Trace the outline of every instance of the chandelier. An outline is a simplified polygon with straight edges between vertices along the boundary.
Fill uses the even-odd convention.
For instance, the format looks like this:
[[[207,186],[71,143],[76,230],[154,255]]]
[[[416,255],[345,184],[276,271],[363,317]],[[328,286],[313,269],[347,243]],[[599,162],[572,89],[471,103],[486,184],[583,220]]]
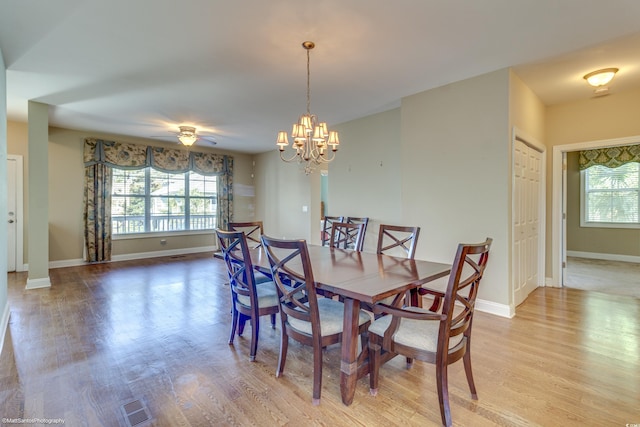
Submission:
[[[334,159],[339,144],[338,131],[328,131],[326,122],[320,122],[317,116],[310,113],[310,50],[315,47],[314,42],[308,41],[304,41],[301,46],[307,51],[307,110],[305,114],[301,115],[297,123],[293,124],[291,135],[293,140],[292,147],[295,151],[290,158],[286,158],[284,153],[285,149],[289,144],[287,133],[283,130],[278,132],[276,144],[278,145],[281,159],[286,162],[291,162],[295,161],[304,166],[305,174],[309,175],[314,170],[317,165],[328,163]],[[332,153],[329,153],[329,146],[331,146]]]

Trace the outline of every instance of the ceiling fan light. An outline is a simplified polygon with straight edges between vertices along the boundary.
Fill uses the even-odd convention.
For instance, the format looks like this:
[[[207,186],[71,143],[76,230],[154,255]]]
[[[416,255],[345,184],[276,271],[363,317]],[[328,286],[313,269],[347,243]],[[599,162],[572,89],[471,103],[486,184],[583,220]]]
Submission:
[[[607,85],[613,78],[618,71],[618,68],[607,68],[605,69],[597,70],[592,72],[585,75],[584,78],[590,86],[597,87]]]
[[[181,143],[186,146],[190,146],[194,144],[198,138],[194,135],[179,135],[178,138]]]
[[[195,127],[187,126],[179,126],[180,133],[178,135],[178,139],[183,145],[187,146],[191,146],[196,142],[198,138],[196,134],[196,130]]]

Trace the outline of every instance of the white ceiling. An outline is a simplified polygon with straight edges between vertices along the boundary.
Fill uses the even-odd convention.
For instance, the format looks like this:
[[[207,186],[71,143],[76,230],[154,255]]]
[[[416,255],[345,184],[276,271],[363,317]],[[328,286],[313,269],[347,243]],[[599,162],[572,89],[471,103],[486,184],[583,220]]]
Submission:
[[[311,53],[311,110],[330,126],[398,106],[402,97],[473,76],[510,66],[547,105],[591,97],[593,93],[581,76],[597,68],[616,67],[621,69],[611,85],[611,94],[640,86],[640,1],[634,0],[476,0],[235,0],[1,0],[0,5],[0,46],[7,69],[7,105],[9,120],[27,121],[27,100],[50,104],[50,125],[140,137],[165,136],[172,142],[178,125],[194,125],[200,133],[216,134],[219,148],[247,152],[262,152],[274,149],[277,130],[290,130],[291,125],[306,108],[306,54],[300,43],[311,39],[317,46]]]

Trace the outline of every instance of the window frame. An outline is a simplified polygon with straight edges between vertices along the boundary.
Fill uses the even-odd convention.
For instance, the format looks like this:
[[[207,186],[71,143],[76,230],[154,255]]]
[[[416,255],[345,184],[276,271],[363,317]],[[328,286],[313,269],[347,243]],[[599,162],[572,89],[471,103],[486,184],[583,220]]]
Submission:
[[[134,195],[145,199],[145,208],[144,217],[145,231],[141,232],[127,233],[116,234],[112,229],[112,240],[120,240],[133,239],[143,237],[162,237],[186,235],[194,235],[209,234],[215,229],[217,220],[217,210],[216,208],[211,216],[214,218],[214,224],[212,228],[202,229],[191,229],[154,231],[150,231],[151,221],[151,200],[154,198],[178,198],[184,200],[184,223],[186,227],[191,227],[190,214],[190,174],[198,175],[207,178],[213,178],[215,181],[216,195],[207,197],[205,196],[195,196],[199,199],[212,199],[214,204],[218,203],[217,190],[219,176],[213,175],[205,175],[192,171],[180,172],[175,174],[161,170],[155,169],[150,166],[140,169],[144,171],[145,191],[144,196]],[[152,182],[151,173],[152,169],[162,174],[175,175],[182,175],[185,183],[184,190],[184,197],[167,195],[168,196],[153,196],[150,191]],[[113,170],[126,171],[126,168],[115,168],[114,166]],[[111,219],[113,225],[113,204],[112,202]],[[111,198],[115,197],[114,196],[112,187]],[[121,195],[124,197],[130,196],[128,195]]]
[[[604,222],[588,221],[587,218],[587,188],[586,190],[587,180],[586,175],[589,168],[580,170],[580,227],[593,228],[606,228],[629,229],[640,229],[640,214],[637,222],[633,223],[613,222]],[[637,189],[638,193],[637,200],[639,212],[640,212],[640,182]],[[638,172],[640,175],[640,163],[634,162],[638,167]]]

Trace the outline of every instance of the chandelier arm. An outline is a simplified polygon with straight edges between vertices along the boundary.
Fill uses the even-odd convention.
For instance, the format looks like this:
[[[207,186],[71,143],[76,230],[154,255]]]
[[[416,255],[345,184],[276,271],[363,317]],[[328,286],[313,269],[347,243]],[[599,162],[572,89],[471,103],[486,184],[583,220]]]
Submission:
[[[330,150],[332,151],[332,155],[329,159],[325,154],[321,155],[319,155],[315,158],[317,158],[316,163],[321,164],[325,164],[329,163],[334,160],[336,151]]]
[[[296,151],[291,158],[287,159],[284,156],[284,151],[280,151],[280,159],[286,162],[291,162],[297,159],[299,156],[298,152]],[[297,161],[300,162],[300,159]]]

